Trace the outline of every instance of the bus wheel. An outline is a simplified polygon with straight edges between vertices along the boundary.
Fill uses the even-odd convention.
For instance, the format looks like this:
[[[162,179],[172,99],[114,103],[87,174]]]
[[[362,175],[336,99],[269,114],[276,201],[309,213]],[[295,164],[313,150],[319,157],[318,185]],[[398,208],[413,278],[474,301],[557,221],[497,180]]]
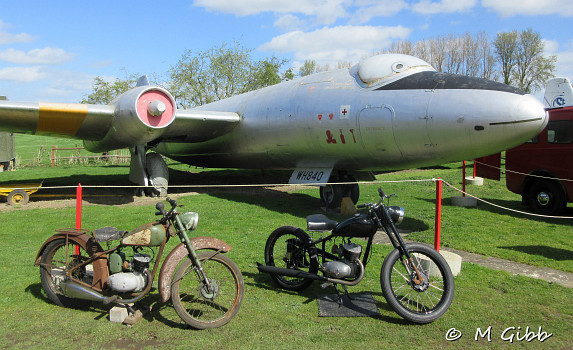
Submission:
[[[566,199],[565,194],[557,182],[550,180],[539,180],[530,185],[526,195],[527,195],[527,202],[533,211],[540,214],[549,215],[559,215],[566,209]]]

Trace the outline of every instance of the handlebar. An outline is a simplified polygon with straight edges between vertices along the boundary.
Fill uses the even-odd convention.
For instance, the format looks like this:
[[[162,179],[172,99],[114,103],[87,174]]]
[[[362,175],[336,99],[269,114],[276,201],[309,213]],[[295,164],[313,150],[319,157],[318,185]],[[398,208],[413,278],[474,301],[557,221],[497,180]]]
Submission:
[[[386,195],[384,191],[380,188],[378,190],[380,197],[380,201],[377,203],[380,204],[384,199],[388,199],[397,195],[395,194]],[[369,208],[375,205],[374,204],[374,203],[369,202],[371,203],[367,203],[356,205],[357,210],[358,209]]]
[[[370,207],[374,204],[372,203],[367,203],[363,204],[360,204],[355,207],[358,209],[360,209]]]
[[[165,209],[165,206],[163,202],[158,202],[156,205],[156,209],[159,211],[154,214],[157,215],[163,215],[164,218],[170,217],[178,205],[177,204],[176,200],[167,197],[166,200],[170,205],[171,203],[171,208],[168,213]]]

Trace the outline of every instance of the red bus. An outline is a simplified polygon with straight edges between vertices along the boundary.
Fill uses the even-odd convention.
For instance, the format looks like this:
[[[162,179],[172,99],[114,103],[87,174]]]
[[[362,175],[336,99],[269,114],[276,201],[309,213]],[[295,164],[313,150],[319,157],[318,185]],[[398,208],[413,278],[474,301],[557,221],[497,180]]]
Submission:
[[[506,185],[509,190],[522,196],[522,202],[536,213],[547,215],[559,215],[564,211],[568,202],[573,202],[573,88],[567,78],[556,78],[547,82],[545,101],[549,117],[549,122],[545,129],[533,139],[521,145],[506,151],[505,155]],[[477,159],[476,175],[483,177],[500,180],[500,174],[499,170],[501,154],[494,155]]]

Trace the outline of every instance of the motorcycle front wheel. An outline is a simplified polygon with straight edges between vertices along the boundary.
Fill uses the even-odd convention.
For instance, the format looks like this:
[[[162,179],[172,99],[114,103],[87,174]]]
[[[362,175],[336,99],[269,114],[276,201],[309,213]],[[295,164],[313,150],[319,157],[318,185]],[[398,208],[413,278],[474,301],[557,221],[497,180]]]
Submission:
[[[209,283],[204,282],[202,276],[190,259],[185,259],[175,273],[172,282],[171,298],[175,309],[180,318],[190,326],[197,329],[204,329],[221,327],[230,321],[237,313],[241,305],[244,295],[244,280],[238,267],[231,259],[219,253],[212,251],[203,251],[197,253]]]
[[[385,298],[394,311],[407,320],[414,323],[421,324],[433,322],[447,311],[453,299],[454,293],[454,279],[448,264],[442,256],[432,248],[424,244],[415,243],[405,245],[412,258],[409,262],[399,249],[395,249],[385,258],[381,270],[380,278],[382,290]]]
[[[40,271],[41,283],[44,290],[49,299],[56,304],[63,307],[76,308],[86,305],[89,301],[67,297],[62,294],[59,284],[68,279],[67,272],[79,264],[89,259],[89,256],[83,248],[72,240],[68,240],[68,244],[66,246],[66,239],[62,238],[53,241],[46,246],[41,256],[40,267]],[[93,269],[89,271],[91,265],[87,265],[72,272],[72,277],[77,280],[90,284],[93,278]]]
[[[318,270],[318,266],[316,260],[310,258],[310,253],[308,249],[302,247],[308,242],[310,238],[307,233],[298,228],[290,226],[282,226],[273,231],[267,240],[265,247],[265,265],[289,269],[293,269],[316,274]],[[276,274],[270,274],[271,278],[281,287],[287,290],[296,291],[300,291],[308,287],[314,281],[308,278],[283,276]]]

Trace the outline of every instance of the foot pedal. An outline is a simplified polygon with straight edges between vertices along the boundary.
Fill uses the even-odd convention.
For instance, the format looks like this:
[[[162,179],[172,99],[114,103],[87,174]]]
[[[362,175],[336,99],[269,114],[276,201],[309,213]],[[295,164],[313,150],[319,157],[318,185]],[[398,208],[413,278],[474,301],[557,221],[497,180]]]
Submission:
[[[326,282],[324,283],[323,283],[319,286],[323,289],[330,287],[333,284],[330,282]]]

